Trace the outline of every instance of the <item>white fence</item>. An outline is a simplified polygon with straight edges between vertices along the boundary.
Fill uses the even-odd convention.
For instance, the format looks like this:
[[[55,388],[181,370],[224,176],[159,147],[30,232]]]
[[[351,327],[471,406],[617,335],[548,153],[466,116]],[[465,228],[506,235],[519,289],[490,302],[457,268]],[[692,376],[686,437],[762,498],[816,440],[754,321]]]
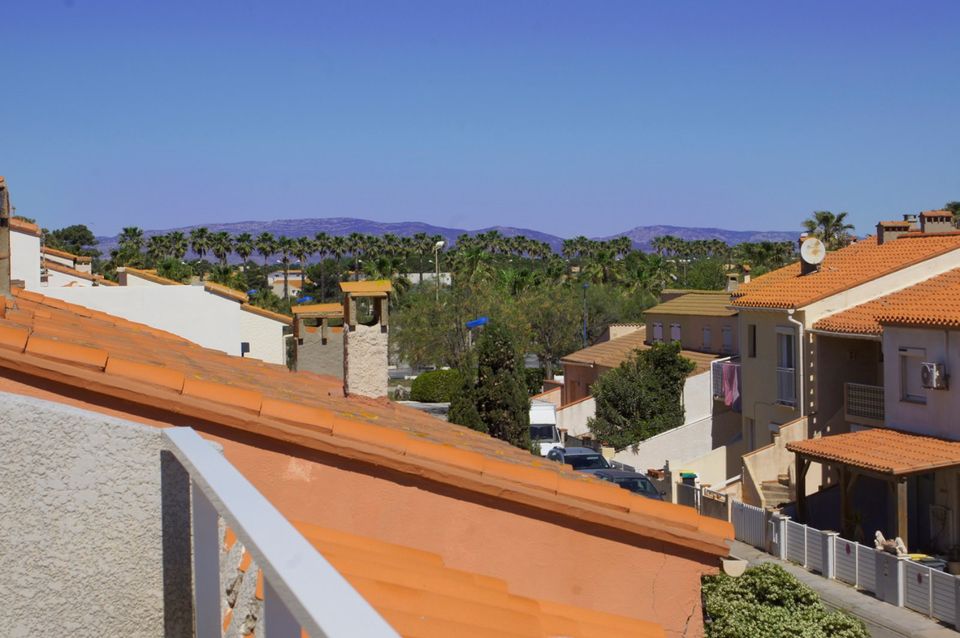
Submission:
[[[262,570],[264,583],[263,630],[266,638],[295,638],[304,630],[311,636],[330,638],[364,636],[397,638],[397,634],[369,604],[222,455],[190,428],[172,428],[164,431],[172,453],[190,476],[194,585],[195,634],[201,638],[222,636],[219,519],[223,519]]]
[[[838,580],[875,595],[878,599],[899,606],[904,606],[932,618],[960,627],[960,578],[904,557],[895,556],[840,537],[836,532],[819,530],[793,521],[788,517],[734,501],[730,509],[736,539],[768,552],[779,558],[802,566],[827,578]]]

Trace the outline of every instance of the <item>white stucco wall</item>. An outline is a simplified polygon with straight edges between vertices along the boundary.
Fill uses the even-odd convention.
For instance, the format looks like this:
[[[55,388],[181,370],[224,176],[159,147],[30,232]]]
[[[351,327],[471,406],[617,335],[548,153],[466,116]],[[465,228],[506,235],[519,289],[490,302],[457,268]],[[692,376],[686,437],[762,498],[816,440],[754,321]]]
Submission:
[[[246,356],[259,359],[270,363],[285,364],[285,342],[283,334],[284,324],[242,309],[239,312],[240,335],[241,341],[250,343],[250,351]]]
[[[140,277],[133,273],[126,270],[121,276],[122,279],[125,275],[125,281],[124,285],[128,287],[167,287],[167,285],[163,284]]]
[[[579,401],[575,402],[562,407],[557,410],[556,415],[557,425],[558,429],[565,430],[567,435],[572,436],[579,437],[585,434],[589,434],[589,430],[587,426],[587,420],[595,415],[596,407],[596,403],[594,397],[589,397]]]
[[[47,274],[47,282],[42,285],[44,294],[48,293],[47,288],[59,288],[67,286],[76,287],[93,287],[93,282],[87,279],[48,269]]]
[[[40,238],[30,234],[19,232],[12,228],[10,233],[11,245],[11,279],[23,280],[27,290],[38,290],[40,286],[41,265],[40,250]]]
[[[4,606],[3,635],[15,638],[38,636],[192,636],[189,559],[189,490],[181,469],[164,460],[161,430],[40,400],[0,392],[0,549],[5,573],[0,582],[0,598]],[[166,494],[160,481],[166,477]]]
[[[44,294],[101,311],[170,332],[203,346],[239,356],[241,339],[239,303],[205,292],[202,286],[128,286],[122,287],[70,288],[44,288]]]
[[[709,417],[713,411],[712,380],[711,371],[686,377],[682,398],[685,413],[684,423],[691,423]]]
[[[45,255],[45,259],[48,261],[54,262],[67,267],[71,268],[75,268],[74,261],[71,259],[51,254],[48,251]]]
[[[613,458],[618,461],[633,466],[639,471],[644,471],[649,468],[662,468],[666,461],[670,461],[671,467],[677,468],[677,464],[706,455],[713,450],[712,419],[708,417],[694,422],[689,422],[679,427],[652,437],[641,443],[635,449],[629,448],[618,453]]]
[[[891,428],[953,440],[960,440],[960,423],[956,420],[960,410],[960,332],[937,329],[922,329],[885,326],[883,339],[885,392],[884,396],[886,425]],[[924,350],[923,361],[943,363],[947,372],[951,377],[945,390],[925,389],[926,404],[910,402],[901,399],[901,385],[900,348],[914,348]]]

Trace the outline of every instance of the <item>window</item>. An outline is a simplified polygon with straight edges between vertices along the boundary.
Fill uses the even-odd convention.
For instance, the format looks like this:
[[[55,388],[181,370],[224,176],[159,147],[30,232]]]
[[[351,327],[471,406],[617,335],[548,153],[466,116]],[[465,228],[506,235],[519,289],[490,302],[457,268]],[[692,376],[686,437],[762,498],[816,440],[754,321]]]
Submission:
[[[659,342],[663,340],[663,323],[653,323],[653,342]]]
[[[702,328],[703,342],[703,350],[710,350],[712,346],[712,340],[711,329],[708,325]]]
[[[900,383],[901,401],[926,404],[926,395],[921,380],[921,369],[925,356],[925,350],[918,348],[900,348]]]
[[[722,326],[722,352],[728,353],[733,351],[733,331],[731,326]]]
[[[756,337],[756,324],[749,324],[747,327],[748,355],[751,359],[756,357],[757,348]]]
[[[796,358],[795,335],[791,328],[777,328],[777,401],[782,404],[792,406],[796,405],[796,377],[795,364]]]
[[[681,327],[679,323],[674,323],[670,325],[671,336],[671,340],[676,341],[681,341]]]

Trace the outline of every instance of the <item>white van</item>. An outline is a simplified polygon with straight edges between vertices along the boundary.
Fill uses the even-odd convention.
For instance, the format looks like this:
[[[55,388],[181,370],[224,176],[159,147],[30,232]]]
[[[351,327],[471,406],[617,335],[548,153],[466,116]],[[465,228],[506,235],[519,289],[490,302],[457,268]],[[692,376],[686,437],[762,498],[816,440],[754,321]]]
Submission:
[[[533,398],[530,409],[530,436],[532,445],[539,446],[541,456],[546,456],[551,449],[562,446],[556,424],[556,409],[553,403]]]

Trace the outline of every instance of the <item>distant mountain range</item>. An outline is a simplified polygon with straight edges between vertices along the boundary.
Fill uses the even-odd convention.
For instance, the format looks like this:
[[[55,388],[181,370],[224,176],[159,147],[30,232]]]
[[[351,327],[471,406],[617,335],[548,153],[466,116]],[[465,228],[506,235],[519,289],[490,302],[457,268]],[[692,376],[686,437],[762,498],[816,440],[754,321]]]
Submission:
[[[255,236],[263,232],[269,232],[276,236],[284,235],[290,237],[313,236],[320,232],[325,232],[330,235],[347,235],[354,232],[376,235],[391,233],[400,236],[410,236],[421,232],[431,235],[441,235],[448,243],[452,243],[462,234],[475,235],[497,229],[504,236],[522,235],[548,244],[557,252],[561,249],[564,238],[535,230],[511,227],[497,226],[475,230],[443,227],[420,222],[408,222],[386,223],[354,218],[308,218],[267,221],[253,221],[226,223],[215,223],[161,230],[146,230],[144,235],[149,236],[176,231],[187,233],[193,228],[204,226],[212,232],[226,231],[232,234],[249,233]],[[686,240],[706,240],[717,239],[732,245],[746,242],[765,241],[784,241],[797,239],[798,232],[765,231],[738,231],[715,228],[696,228],[662,225],[650,226],[640,226],[611,236],[595,238],[605,240],[627,235],[636,249],[651,251],[651,242],[656,236],[670,235]],[[105,256],[117,246],[117,236],[107,237],[98,237],[98,248]]]

